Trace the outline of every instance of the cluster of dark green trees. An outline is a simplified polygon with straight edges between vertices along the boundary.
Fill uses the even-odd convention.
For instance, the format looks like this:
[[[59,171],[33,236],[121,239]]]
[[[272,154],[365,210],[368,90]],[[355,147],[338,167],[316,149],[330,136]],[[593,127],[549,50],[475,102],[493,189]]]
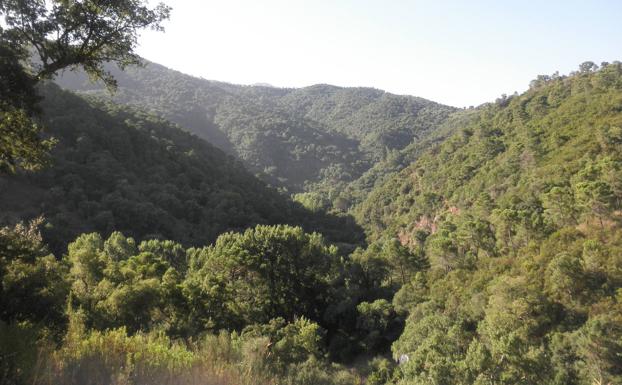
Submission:
[[[40,106],[43,115],[40,120],[57,143],[49,156],[49,165],[37,173],[14,175],[0,179],[0,186],[4,199],[0,201],[1,217],[7,222],[44,215],[47,223],[42,230],[46,242],[56,254],[62,253],[67,244],[81,233],[95,231],[107,234],[116,230],[140,239],[151,238],[174,239],[186,246],[201,245],[214,241],[219,234],[231,230],[240,230],[253,225],[287,223],[304,226],[309,231],[321,231],[333,241],[356,245],[363,237],[361,229],[348,217],[309,211],[274,191],[248,173],[238,161],[198,138],[159,118],[128,108],[101,101],[83,99],[52,85],[45,85],[41,94],[45,97]]]

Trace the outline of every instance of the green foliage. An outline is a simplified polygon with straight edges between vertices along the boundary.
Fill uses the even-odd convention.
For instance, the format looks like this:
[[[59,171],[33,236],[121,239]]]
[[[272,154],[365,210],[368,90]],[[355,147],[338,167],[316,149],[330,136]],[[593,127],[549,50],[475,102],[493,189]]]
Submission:
[[[7,227],[0,228],[0,320],[10,324],[23,322],[48,326],[58,332],[62,328],[65,321],[64,312],[64,305],[68,289],[65,266],[57,261],[55,257],[49,253],[42,241],[38,228],[41,223],[40,219],[31,222],[27,225],[19,224],[11,228]]]
[[[179,332],[182,326],[176,324],[178,318],[176,305],[179,305],[176,287],[181,284],[181,275],[160,255],[146,251],[138,252],[133,239],[124,237],[121,233],[113,233],[105,242],[97,233],[83,235],[70,244],[67,257],[70,264],[71,294],[72,306],[85,313],[87,326],[102,330],[107,328],[124,327],[131,333],[151,329],[153,325],[163,325],[172,333]]]
[[[2,295],[1,299],[0,342],[17,341],[0,348],[2,382],[13,383],[112,384],[185,383],[232,383],[248,384],[260,382],[275,384],[358,384],[360,377],[326,361],[328,338],[350,332],[353,340],[366,338],[369,349],[386,349],[401,327],[386,300],[360,304],[357,333],[340,328],[349,324],[326,321],[335,301],[347,307],[342,311],[356,313],[356,302],[344,302],[350,292],[358,298],[358,286],[348,286],[352,272],[360,271],[357,264],[339,256],[334,246],[327,246],[320,235],[305,233],[299,226],[258,226],[243,233],[224,233],[211,247],[184,249],[176,242],[151,240],[140,243],[115,231],[106,240],[97,233],[83,234],[71,243],[60,262],[47,252],[38,233],[39,221],[28,226],[20,225],[0,230]]]
[[[270,363],[277,373],[283,374],[287,372],[288,365],[305,363],[309,358],[316,359],[321,359],[322,357],[324,331],[315,323],[303,318],[296,319],[291,323],[286,323],[283,318],[276,318],[265,324],[248,326],[242,333],[242,338],[248,338],[253,337],[257,338],[264,337],[268,338],[269,342],[268,346]]]
[[[242,385],[261,384],[289,385],[324,384],[354,385],[361,383],[361,378],[338,365],[330,365],[320,358],[321,334],[318,325],[302,318],[288,324],[281,319],[266,325],[257,325],[241,334],[222,331],[218,334],[208,334],[187,343],[171,339],[161,332],[128,334],[125,328],[111,329],[104,331],[89,330],[85,327],[83,314],[75,312],[70,315],[70,326],[61,346],[56,348],[45,338],[37,337],[37,333],[26,327],[9,326],[0,321],[0,357],[1,379],[3,383],[30,384],[112,384],[116,385],[177,384],[197,385],[202,384],[224,385],[233,383]]]
[[[17,169],[36,170],[45,165],[48,153],[55,142],[41,134],[41,127],[34,117],[38,113],[36,83],[51,78],[60,70],[82,68],[94,79],[100,79],[111,88],[116,84],[113,78],[102,66],[107,62],[114,62],[121,66],[140,63],[139,57],[135,53],[138,31],[145,28],[161,29],[160,23],[169,16],[169,8],[161,4],[151,9],[140,1],[120,1],[109,3],[94,1],[68,2],[64,1],[7,0],[0,2],[0,17],[2,21],[0,29],[0,108],[0,172],[14,173]]]
[[[396,369],[396,365],[391,361],[385,358],[376,357],[370,361],[368,366],[371,372],[367,375],[366,384],[373,385],[379,385],[391,382],[395,377]]]
[[[308,192],[306,193],[300,193],[292,195],[292,199],[300,204],[307,209],[313,212],[328,211],[331,207],[331,201],[321,194],[313,192]]]
[[[319,85],[298,89],[280,89],[268,87],[240,86],[194,78],[165,68],[151,62],[146,68],[130,67],[124,73],[111,66],[110,70],[118,80],[119,88],[114,100],[121,103],[133,105],[155,112],[244,161],[249,168],[271,184],[295,193],[321,191],[324,199],[337,203],[333,206],[340,212],[349,209],[347,196],[343,196],[344,201],[335,202],[348,183],[358,178],[380,160],[414,142],[418,143],[433,135],[454,109],[419,98],[393,95],[379,90],[366,88],[343,88],[325,85]],[[63,87],[108,98],[102,86],[90,83],[85,76],[66,74],[57,80]]]
[[[139,334],[129,337],[124,329],[116,329],[103,332],[95,331],[88,332],[79,329],[79,325],[72,325],[61,349],[53,354],[49,363],[51,370],[47,374],[52,382],[70,384],[85,384],[120,383],[143,384],[162,381],[170,383],[173,378],[184,375],[191,368],[193,363],[197,358],[181,344],[172,342],[162,334]],[[42,382],[47,379],[41,378]]]
[[[620,381],[619,296],[622,284],[618,270],[622,231],[620,219],[620,165],[622,150],[618,139],[622,116],[617,106],[622,98],[622,64],[615,62],[599,69],[587,62],[579,72],[567,77],[556,76],[539,78],[525,94],[506,97],[469,113],[462,129],[374,190],[357,209],[357,217],[373,240],[397,237],[414,253],[429,261],[429,269],[416,269],[392,298],[396,311],[408,315],[403,333],[391,347],[395,357],[407,354],[409,361],[399,366],[399,384],[614,384]]]
[[[184,245],[201,245],[215,240],[222,232],[241,229],[258,224],[290,223],[304,226],[307,230],[322,230],[331,240],[357,244],[361,241],[362,233],[350,218],[310,212],[293,203],[252,176],[236,161],[219,150],[171,124],[147,114],[80,98],[51,85],[45,88],[46,99],[43,104],[46,128],[59,140],[53,155],[52,165],[36,175],[19,175],[0,179],[4,198],[0,203],[4,218],[44,215],[49,224],[43,228],[44,238],[56,254],[60,254],[69,242],[81,233],[95,231],[108,235],[115,229],[140,241],[153,238],[172,239]]]
[[[18,169],[31,170],[40,169],[48,159],[48,152],[54,143],[53,139],[46,139],[41,136],[41,125],[32,118],[37,111],[37,104],[39,100],[35,88],[35,80],[23,67],[20,61],[23,56],[18,48],[13,47],[2,39],[2,30],[0,30],[0,72],[2,76],[0,80],[0,173],[15,173]]]
[[[357,307],[358,316],[357,319],[357,330],[362,334],[362,350],[369,353],[386,352],[390,345],[399,335],[403,326],[401,320],[396,313],[391,303],[383,298],[372,302],[361,302]]]
[[[420,250],[414,252],[402,244],[399,240],[394,238],[384,242],[381,253],[391,266],[401,285],[405,285],[406,283],[410,282],[412,274],[427,269],[428,265],[428,261]]]
[[[161,29],[161,22],[168,18],[170,9],[161,3],[152,9],[141,1],[119,1],[111,3],[103,3],[91,0],[79,2],[49,1],[32,1],[5,0],[0,3],[0,14],[4,19],[4,29],[0,30],[2,39],[8,40],[12,45],[33,48],[41,62],[34,62],[36,80],[41,80],[52,76],[58,71],[65,68],[82,67],[91,77],[104,80],[107,84],[114,85],[114,81],[104,69],[103,64],[111,61],[117,63],[122,67],[140,62],[134,51],[137,45],[138,32],[144,28]]]
[[[295,91],[204,83],[217,95],[208,97],[195,88],[197,101],[213,100],[210,112],[233,141],[276,176],[282,171],[253,151],[265,129],[268,149],[283,143],[269,136],[280,132],[337,135],[352,141],[378,164],[377,168],[363,167],[352,175],[340,162],[330,160],[318,179],[289,203],[254,179],[226,155],[158,119],[126,109],[102,107],[102,102],[85,102],[52,88],[47,91],[57,99],[45,105],[60,140],[56,167],[37,177],[14,177],[4,183],[9,208],[16,201],[33,212],[24,190],[54,214],[44,232],[67,231],[65,239],[75,239],[59,260],[50,255],[34,229],[21,226],[0,230],[1,306],[0,341],[36,331],[38,344],[16,342],[17,355],[1,368],[12,382],[144,384],[151,383],[361,384],[360,372],[369,384],[519,384],[574,385],[615,384],[622,381],[620,359],[622,352],[622,177],[622,64],[614,63],[598,68],[587,62],[572,76],[539,77],[528,91],[446,118],[439,132],[422,143],[401,147],[391,140],[404,134],[399,128],[382,137],[374,136],[381,124],[379,105],[413,125],[412,114],[403,115],[404,100],[370,90],[345,90],[322,86]],[[368,233],[369,245],[347,255],[325,241],[348,232],[346,215],[331,223],[323,210],[346,211],[375,185],[368,180],[380,175],[380,182],[354,211]],[[330,238],[289,225],[265,225],[300,221],[308,228],[323,226]],[[48,332],[62,333],[67,318],[70,325],[61,346],[49,345]],[[321,182],[351,180],[364,175],[350,187],[325,188]],[[398,147],[378,157],[373,142],[384,141]],[[57,310],[53,321],[40,311],[48,306]],[[184,248],[208,239],[216,241],[209,246]],[[356,362],[356,370],[329,363]],[[286,107],[304,115],[304,119],[291,118]],[[252,110],[239,95],[255,100]],[[41,361],[31,359],[36,349]]]
[[[201,313],[192,315],[217,328],[232,327],[240,328],[257,323],[266,323],[279,316],[291,321],[298,316],[305,316],[317,322],[323,319],[323,313],[339,288],[335,286],[340,274],[339,261],[336,248],[326,246],[320,234],[307,234],[300,227],[281,226],[264,226],[260,225],[243,233],[227,233],[220,236],[214,246],[193,251],[186,289],[192,298],[192,308]],[[220,318],[211,317],[215,309],[221,309],[216,313]],[[202,298],[208,299],[209,303],[202,303]]]
[[[5,384],[28,384],[36,374],[38,367],[41,347],[39,346],[40,330],[28,324],[8,324],[0,319],[0,383]]]

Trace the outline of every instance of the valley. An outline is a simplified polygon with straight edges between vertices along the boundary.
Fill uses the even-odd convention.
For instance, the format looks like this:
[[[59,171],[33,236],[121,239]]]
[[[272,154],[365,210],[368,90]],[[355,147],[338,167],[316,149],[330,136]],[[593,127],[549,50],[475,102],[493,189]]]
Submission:
[[[264,83],[240,85],[194,77],[141,58],[136,51],[142,29],[161,31],[172,9],[142,1],[88,2],[0,2],[0,385],[257,385],[612,385],[622,383],[622,62],[585,62],[567,74],[535,75],[526,89],[470,108],[457,108],[415,96],[399,95],[374,88],[321,85],[284,89]]]

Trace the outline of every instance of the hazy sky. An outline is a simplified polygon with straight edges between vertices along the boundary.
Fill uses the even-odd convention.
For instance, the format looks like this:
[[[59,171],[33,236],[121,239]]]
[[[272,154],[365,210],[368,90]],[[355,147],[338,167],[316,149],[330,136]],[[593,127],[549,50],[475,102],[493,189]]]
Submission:
[[[166,33],[147,32],[141,37],[139,53],[148,59],[186,73],[210,79],[242,84],[267,83],[282,87],[298,87],[321,83],[349,86],[369,86],[400,94],[409,94],[460,107],[474,105],[493,100],[503,93],[522,92],[536,75],[573,71],[582,61],[591,60],[596,62],[622,60],[622,0],[469,0],[402,0],[306,0],[163,0],[173,8],[171,19],[165,25]]]

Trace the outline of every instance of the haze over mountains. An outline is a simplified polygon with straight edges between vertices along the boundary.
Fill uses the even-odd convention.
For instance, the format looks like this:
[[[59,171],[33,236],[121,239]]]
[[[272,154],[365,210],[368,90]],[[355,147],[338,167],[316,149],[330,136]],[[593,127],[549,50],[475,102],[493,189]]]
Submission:
[[[327,85],[319,85],[298,89],[282,89],[260,86],[240,86],[195,78],[148,62],[146,68],[131,68],[124,72],[109,68],[118,82],[118,90],[112,97],[115,102],[142,107],[176,123],[205,140],[243,160],[250,170],[259,174],[273,185],[286,188],[289,192],[299,192],[318,188],[311,186],[353,181],[391,153],[402,149],[412,143],[425,141],[457,109],[415,97],[393,95],[376,89],[364,88],[343,88]],[[100,86],[90,83],[85,76],[66,73],[56,81],[63,87],[86,94],[107,97],[106,91]]]

